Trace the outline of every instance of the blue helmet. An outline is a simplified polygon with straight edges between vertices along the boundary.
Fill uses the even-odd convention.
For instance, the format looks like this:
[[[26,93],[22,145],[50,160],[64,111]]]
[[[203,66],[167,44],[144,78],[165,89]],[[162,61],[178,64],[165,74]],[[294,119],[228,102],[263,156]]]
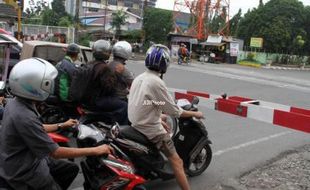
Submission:
[[[160,44],[153,44],[148,50],[146,54],[145,65],[148,69],[162,73],[162,74],[166,72],[168,67],[170,63],[170,53],[169,49],[165,46]]]

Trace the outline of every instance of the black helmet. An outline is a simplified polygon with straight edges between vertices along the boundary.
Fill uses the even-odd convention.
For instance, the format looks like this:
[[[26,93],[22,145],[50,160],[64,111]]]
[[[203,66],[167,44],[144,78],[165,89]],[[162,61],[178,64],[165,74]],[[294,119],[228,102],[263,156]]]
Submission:
[[[80,48],[77,44],[73,43],[72,43],[68,45],[67,48],[66,53],[69,55],[76,54],[80,53]]]

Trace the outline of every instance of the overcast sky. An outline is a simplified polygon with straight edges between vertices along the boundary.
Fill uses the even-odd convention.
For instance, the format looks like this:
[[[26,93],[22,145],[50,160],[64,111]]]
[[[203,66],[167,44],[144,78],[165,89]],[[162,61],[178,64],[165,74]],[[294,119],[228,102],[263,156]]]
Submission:
[[[251,9],[258,6],[259,0],[230,0],[230,15],[231,17],[237,13],[240,7],[242,10],[242,14],[246,13],[248,9]],[[156,8],[157,7],[159,8],[173,10],[174,6],[174,0],[157,0]],[[302,1],[304,5],[310,5],[310,0],[300,0]],[[25,4],[25,7],[28,7],[28,0],[24,0]],[[263,0],[264,4],[265,3],[269,0]],[[53,0],[48,0],[46,1],[50,2]],[[183,0],[179,0],[180,2]],[[214,1],[216,0],[212,0]]]
[[[247,12],[248,9],[251,9],[258,6],[259,2],[259,0],[230,0],[230,16],[232,16],[236,14],[238,12],[239,8],[241,8],[243,14]],[[173,10],[174,4],[174,0],[157,0],[157,2],[156,7],[160,8]],[[310,0],[300,0],[302,1],[304,5],[310,5]],[[263,0],[264,3],[268,1],[269,0]]]

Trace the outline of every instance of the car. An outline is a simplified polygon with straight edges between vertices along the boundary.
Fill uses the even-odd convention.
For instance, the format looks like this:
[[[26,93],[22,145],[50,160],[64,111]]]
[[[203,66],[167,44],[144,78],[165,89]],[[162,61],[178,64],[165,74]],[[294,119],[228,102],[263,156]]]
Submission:
[[[10,61],[11,49],[12,51],[13,47],[17,45],[15,42],[10,41],[0,40],[0,75],[1,81],[6,82],[8,77]]]
[[[3,41],[12,42],[15,44],[11,45],[10,52],[9,70],[10,71],[15,64],[20,60],[20,56],[23,45],[22,43],[12,36],[10,35],[1,33],[0,36],[0,40]]]
[[[65,56],[66,50],[68,44],[52,42],[42,41],[25,41],[22,48],[20,60],[27,59],[27,58],[36,57],[44,59],[55,65],[61,61]],[[81,50],[77,64],[81,64],[83,63],[85,64],[93,59],[92,53],[92,49],[88,47],[84,46],[78,46],[82,49]]]

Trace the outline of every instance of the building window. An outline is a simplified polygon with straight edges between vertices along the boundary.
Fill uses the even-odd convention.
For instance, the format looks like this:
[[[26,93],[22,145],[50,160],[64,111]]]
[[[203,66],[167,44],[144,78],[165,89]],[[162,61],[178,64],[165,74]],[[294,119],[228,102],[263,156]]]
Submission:
[[[89,8],[89,12],[98,12],[99,9],[97,8]]]
[[[108,4],[111,5],[117,5],[117,0],[108,0]]]
[[[129,7],[132,8],[133,6],[133,2],[128,0],[126,1],[124,1],[124,5],[125,7]]]

